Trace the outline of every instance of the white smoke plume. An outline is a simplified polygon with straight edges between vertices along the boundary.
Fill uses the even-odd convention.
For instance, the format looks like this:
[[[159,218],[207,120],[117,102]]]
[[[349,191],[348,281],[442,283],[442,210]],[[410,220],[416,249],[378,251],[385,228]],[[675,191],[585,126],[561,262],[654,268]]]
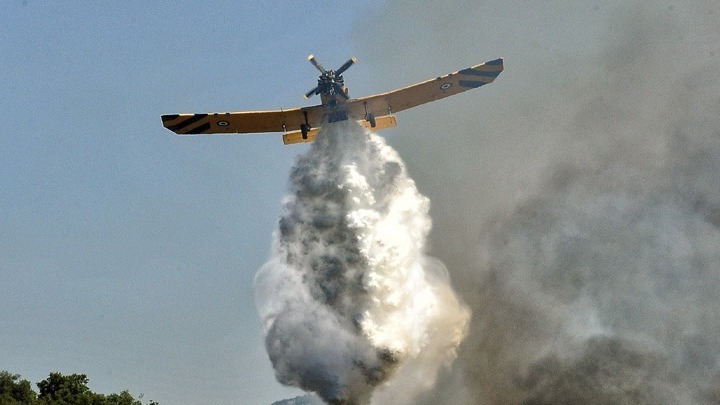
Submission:
[[[275,237],[272,257],[257,274],[255,283],[257,304],[266,335],[266,347],[279,381],[315,393],[331,404],[405,403],[412,400],[412,394],[432,387],[440,368],[451,363],[456,355],[455,351],[467,332],[470,312],[456,297],[450,286],[447,271],[441,262],[424,254],[425,242],[432,223],[428,215],[429,201],[419,193],[396,152],[379,137],[365,130],[352,120],[324,126],[309,151],[297,159],[290,178],[290,188]]]

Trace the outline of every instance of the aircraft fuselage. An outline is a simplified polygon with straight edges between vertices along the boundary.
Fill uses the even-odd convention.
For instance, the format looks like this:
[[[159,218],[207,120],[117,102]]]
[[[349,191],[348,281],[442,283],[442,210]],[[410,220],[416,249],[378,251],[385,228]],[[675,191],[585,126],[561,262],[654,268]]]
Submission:
[[[329,123],[343,121],[349,119],[348,108],[348,104],[346,98],[337,94],[328,94],[322,93],[321,97],[323,109],[327,120]]]

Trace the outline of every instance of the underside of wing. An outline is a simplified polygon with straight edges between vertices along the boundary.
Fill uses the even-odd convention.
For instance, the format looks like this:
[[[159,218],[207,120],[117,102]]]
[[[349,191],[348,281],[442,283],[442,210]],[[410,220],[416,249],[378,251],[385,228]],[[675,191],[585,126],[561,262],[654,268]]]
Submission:
[[[311,127],[321,126],[323,116],[321,106],[300,108],[285,110],[214,113],[192,114],[178,114],[162,115],[163,126],[179,135],[210,134],[256,133],[267,132],[281,132],[299,130],[302,124],[307,124]]]
[[[378,116],[394,113],[426,103],[447,97],[491,83],[503,70],[503,59],[501,58],[478,65],[401,89],[389,92],[361,98],[350,101],[350,115],[359,118],[371,114]]]
[[[303,137],[302,131],[291,131],[283,134],[283,143],[287,145],[289,144],[313,142],[320,129],[321,128],[310,128]],[[375,127],[372,127],[371,123],[364,119],[358,121],[359,124],[370,130],[376,130],[394,127],[397,127],[397,121],[395,115],[388,115],[376,118]]]

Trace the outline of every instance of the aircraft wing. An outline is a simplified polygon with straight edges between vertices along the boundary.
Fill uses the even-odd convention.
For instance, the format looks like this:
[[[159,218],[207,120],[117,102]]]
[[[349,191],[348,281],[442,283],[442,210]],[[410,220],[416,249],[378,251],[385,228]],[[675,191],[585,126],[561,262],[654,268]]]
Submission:
[[[281,132],[299,130],[302,123],[308,123],[312,128],[322,125],[323,113],[321,106],[307,107],[284,110],[214,113],[192,114],[178,114],[162,115],[163,126],[179,135],[208,134],[257,133],[266,132]]]
[[[433,101],[457,94],[493,82],[498,75],[503,71],[503,59],[500,58],[456,72],[407,87],[389,92],[361,98],[349,101],[350,114],[355,117],[364,117],[368,112],[377,116],[382,116],[394,113]]]

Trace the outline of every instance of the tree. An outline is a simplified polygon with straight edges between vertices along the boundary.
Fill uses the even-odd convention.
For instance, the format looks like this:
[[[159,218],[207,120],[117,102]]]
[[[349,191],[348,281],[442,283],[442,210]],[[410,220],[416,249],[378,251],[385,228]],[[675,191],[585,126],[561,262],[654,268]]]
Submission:
[[[87,386],[89,380],[85,374],[74,374],[65,376],[57,372],[52,372],[48,378],[37,383],[39,389],[38,404],[45,405],[103,405],[104,399],[104,395],[92,393]]]
[[[141,401],[135,398],[126,390],[119,393],[106,395],[93,392],[87,386],[89,379],[85,374],[76,374],[66,375],[56,372],[50,373],[48,378],[37,383],[39,394],[32,390],[29,380],[19,380],[20,376],[12,374],[6,371],[0,371],[0,405],[143,405]],[[151,401],[146,405],[159,405],[156,401]]]
[[[10,373],[6,371],[0,371],[0,405],[27,405],[35,403],[37,395],[32,389],[29,380],[19,380],[20,375]]]
[[[111,394],[107,396],[104,405],[143,405],[139,400],[135,400],[133,396],[126,390],[125,390],[118,394]],[[158,404],[153,401],[149,405]]]

